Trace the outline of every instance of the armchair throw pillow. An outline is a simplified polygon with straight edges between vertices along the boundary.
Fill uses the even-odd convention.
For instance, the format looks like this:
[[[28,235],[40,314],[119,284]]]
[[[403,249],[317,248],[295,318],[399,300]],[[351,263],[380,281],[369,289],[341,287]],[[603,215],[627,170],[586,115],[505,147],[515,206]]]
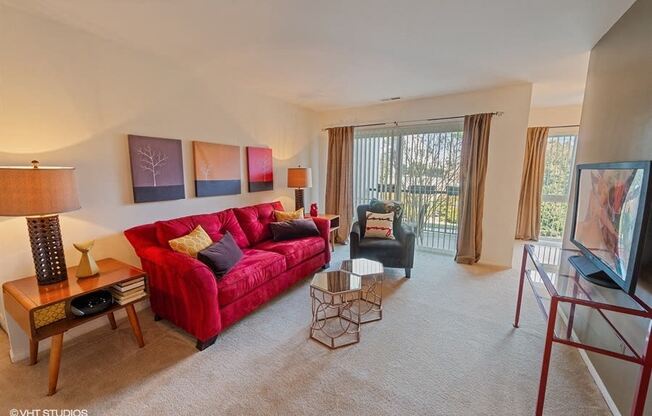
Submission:
[[[380,200],[372,198],[369,204],[370,211],[378,213],[386,213],[393,212],[395,220],[400,221],[402,217],[403,211],[402,204],[396,201],[386,200]]]
[[[372,238],[395,239],[393,232],[394,212],[384,213],[379,213],[368,211],[366,213],[366,224],[364,238]]]

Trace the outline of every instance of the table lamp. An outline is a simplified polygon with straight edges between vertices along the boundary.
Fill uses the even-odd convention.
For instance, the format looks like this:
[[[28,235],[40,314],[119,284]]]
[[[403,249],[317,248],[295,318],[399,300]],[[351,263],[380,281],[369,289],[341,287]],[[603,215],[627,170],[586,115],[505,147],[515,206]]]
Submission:
[[[311,168],[299,167],[293,168],[288,168],[287,186],[291,188],[295,188],[295,211],[304,208],[304,188],[310,188],[312,185],[312,181]]]
[[[67,273],[60,227],[58,213],[76,210],[80,208],[75,177],[75,169],[71,167],[40,167],[38,161],[32,161],[32,167],[0,167],[0,216],[26,216],[31,247],[38,284],[42,285],[54,283],[67,279]]]

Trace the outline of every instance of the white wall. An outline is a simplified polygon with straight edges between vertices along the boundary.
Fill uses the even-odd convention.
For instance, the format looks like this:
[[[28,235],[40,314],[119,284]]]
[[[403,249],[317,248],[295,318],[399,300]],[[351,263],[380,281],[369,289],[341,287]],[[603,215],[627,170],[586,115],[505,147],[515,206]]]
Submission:
[[[576,105],[571,105],[548,107],[531,107],[527,126],[531,127],[560,126],[571,125],[579,125],[581,117],[582,105],[578,104]]]
[[[512,254],[523,159],[526,130],[528,123],[532,85],[527,83],[515,86],[415,100],[400,101],[369,106],[323,112],[318,115],[322,127],[362,124],[379,122],[412,120],[499,111],[503,111],[504,115],[493,118],[490,138],[485,200],[485,211],[483,223],[484,239],[481,263],[511,267]],[[320,143],[321,155],[319,185],[321,189],[325,189],[325,172],[327,149],[327,135],[323,133]]]
[[[314,166],[318,163],[313,144],[318,137],[317,117],[313,112],[235,87],[217,73],[203,74],[201,69],[174,65],[165,60],[77,30],[0,5],[0,165],[26,164],[36,158],[44,165],[76,166],[82,210],[61,215],[62,229],[68,266],[79,262],[79,255],[72,247],[72,242],[97,239],[93,253],[97,259],[109,256],[137,265],[138,260],[122,233],[125,228],[157,220],[196,213],[214,212],[222,209],[280,198],[287,207],[293,206],[293,192],[286,187],[286,167],[295,165]],[[193,139],[219,143],[272,146],[275,166],[275,191],[247,193],[244,151],[242,161],[243,193],[237,196],[194,198],[191,143]],[[144,135],[183,139],[186,200],[139,204],[132,203],[130,170],[126,135],[130,133]],[[25,218],[0,218],[1,282],[32,274],[33,270]],[[9,321],[9,332],[14,356],[21,359],[26,353],[26,339],[21,331]],[[306,198],[321,194],[318,179]]]

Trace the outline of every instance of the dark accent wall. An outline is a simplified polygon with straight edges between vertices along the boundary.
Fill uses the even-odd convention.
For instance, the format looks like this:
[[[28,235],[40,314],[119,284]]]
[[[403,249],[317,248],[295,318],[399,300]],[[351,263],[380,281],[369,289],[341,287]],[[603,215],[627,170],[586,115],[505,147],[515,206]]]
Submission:
[[[652,159],[652,0],[638,0],[604,36],[595,46],[591,52],[579,137],[577,156],[578,163]],[[591,361],[622,415],[629,414],[640,367],[617,360],[589,353]],[[647,327],[645,322],[626,319],[620,323],[639,345],[643,345]],[[645,415],[652,415],[652,399],[648,399]],[[596,323],[595,318],[588,316],[585,323]],[[612,338],[603,336],[605,341]]]

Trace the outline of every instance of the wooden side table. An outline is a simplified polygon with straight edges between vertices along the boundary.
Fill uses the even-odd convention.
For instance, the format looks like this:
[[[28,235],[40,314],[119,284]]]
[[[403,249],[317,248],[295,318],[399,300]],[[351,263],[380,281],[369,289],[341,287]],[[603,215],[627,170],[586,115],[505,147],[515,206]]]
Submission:
[[[331,251],[334,251],[336,232],[340,226],[340,216],[336,214],[322,214],[315,217],[328,220],[330,224],[330,239]],[[309,215],[306,215],[305,218],[314,218]]]
[[[146,299],[147,295],[124,305],[115,304],[105,311],[88,317],[78,317],[70,314],[70,303],[74,298],[121,283],[146,276],[142,270],[111,258],[96,261],[101,272],[96,276],[76,279],[76,267],[68,268],[68,280],[48,285],[39,286],[35,276],[28,277],[4,283],[3,288],[4,301],[6,310],[26,333],[30,340],[30,352],[29,365],[34,365],[37,361],[39,341],[52,337],[52,345],[50,350],[48,395],[53,395],[56,391],[60,364],[63,335],[67,330],[107,315],[112,330],[117,328],[114,312],[124,307],[139,347],[144,347],[144,342],[134,304],[139,301]],[[39,327],[39,318],[35,319],[35,312],[37,317],[50,313],[59,314],[56,321]],[[145,289],[148,293],[147,279],[145,279]]]

